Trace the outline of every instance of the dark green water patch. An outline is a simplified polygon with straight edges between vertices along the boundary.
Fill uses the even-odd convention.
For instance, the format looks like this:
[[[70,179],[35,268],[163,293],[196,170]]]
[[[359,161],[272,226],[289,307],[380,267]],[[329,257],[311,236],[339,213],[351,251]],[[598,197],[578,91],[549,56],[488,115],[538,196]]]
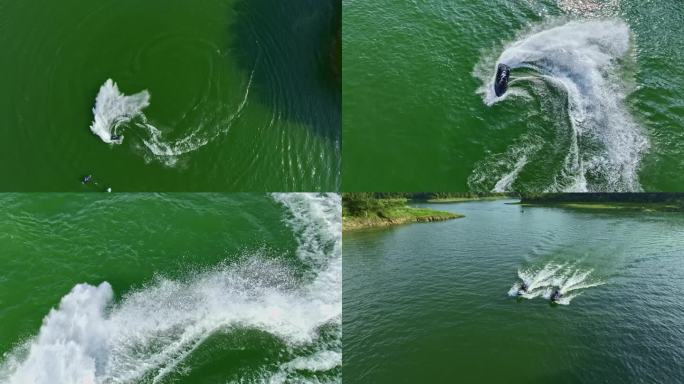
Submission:
[[[232,45],[238,53],[236,57],[239,64],[246,72],[255,68],[255,90],[260,101],[273,110],[273,114],[311,127],[317,132],[335,141],[339,140],[341,124],[340,68],[335,62],[339,59],[339,34],[341,30],[341,3],[337,0],[297,0],[285,2],[274,0],[242,0],[235,4],[234,11],[237,17],[230,30]]]

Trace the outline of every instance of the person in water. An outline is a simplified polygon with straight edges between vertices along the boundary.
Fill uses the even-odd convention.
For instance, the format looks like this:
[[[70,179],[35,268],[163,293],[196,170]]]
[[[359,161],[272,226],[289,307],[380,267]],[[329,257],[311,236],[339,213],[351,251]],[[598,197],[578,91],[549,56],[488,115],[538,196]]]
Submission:
[[[559,299],[563,296],[560,290],[561,289],[555,289],[551,297],[551,300],[554,301],[555,301]]]
[[[527,292],[529,288],[528,284],[524,282],[522,282],[520,289],[521,292]]]
[[[88,174],[90,175],[85,176],[82,181],[82,184],[87,184],[91,182],[92,180],[92,175]]]

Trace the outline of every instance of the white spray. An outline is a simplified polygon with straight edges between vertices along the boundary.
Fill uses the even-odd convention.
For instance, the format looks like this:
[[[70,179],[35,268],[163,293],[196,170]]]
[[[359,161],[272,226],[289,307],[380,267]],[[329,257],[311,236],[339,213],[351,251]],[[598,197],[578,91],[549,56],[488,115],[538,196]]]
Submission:
[[[123,124],[127,123],[136,118],[144,118],[142,110],[150,105],[150,93],[146,90],[133,95],[127,96],[121,93],[117,85],[112,79],[108,79],[101,87],[97,96],[95,106],[93,109],[94,120],[90,127],[91,131],[98,136],[106,143],[113,144],[121,144],[123,141],[123,135],[117,133],[117,129]]]
[[[520,280],[511,287],[508,292],[508,296],[520,296],[528,299],[532,299],[540,296],[546,299],[550,299],[555,289],[558,289],[563,297],[554,301],[559,304],[569,305],[572,299],[578,296],[586,289],[605,284],[602,281],[591,278],[592,270],[583,269],[569,264],[546,263],[543,267],[533,267],[518,270],[518,276]],[[525,293],[520,294],[522,283],[525,283],[529,287]]]
[[[113,303],[114,293],[107,281],[97,286],[82,284],[75,286],[45,318],[38,335],[7,355],[0,368],[0,381],[11,384],[112,383],[126,383],[142,381],[160,382],[209,337],[220,332],[229,332],[235,328],[259,329],[272,334],[292,346],[312,344],[317,340],[319,327],[328,324],[341,326],[341,208],[339,195],[285,194],[273,197],[289,209],[287,222],[296,234],[299,244],[297,255],[312,271],[302,280],[286,263],[254,254],[237,263],[227,263],[186,280],[159,279],[145,287],[127,295],[118,303]],[[281,364],[274,377],[286,378],[297,370],[319,371],[332,369],[341,365],[341,348],[325,346],[308,356],[302,356]]]
[[[556,177],[555,185],[549,185],[547,190],[582,191],[637,191],[641,190],[637,173],[642,155],[648,149],[648,141],[642,128],[637,125],[624,105],[626,91],[624,82],[616,71],[621,60],[627,57],[630,49],[630,31],[626,24],[616,21],[573,21],[562,25],[539,31],[535,31],[508,45],[493,64],[486,58],[476,65],[474,73],[482,82],[479,92],[488,106],[509,98],[527,94],[525,90],[516,87],[516,83],[527,82],[533,85],[542,80],[548,85],[562,89],[567,95],[568,118],[571,126],[569,145],[562,169]],[[493,88],[495,65],[503,62],[513,69],[509,91],[501,97],[495,96]],[[530,70],[539,75],[516,78],[516,70],[522,68]],[[502,180],[503,184],[510,187],[510,180]],[[512,172],[508,172],[502,177],[510,178]],[[513,169],[519,162],[513,161]]]

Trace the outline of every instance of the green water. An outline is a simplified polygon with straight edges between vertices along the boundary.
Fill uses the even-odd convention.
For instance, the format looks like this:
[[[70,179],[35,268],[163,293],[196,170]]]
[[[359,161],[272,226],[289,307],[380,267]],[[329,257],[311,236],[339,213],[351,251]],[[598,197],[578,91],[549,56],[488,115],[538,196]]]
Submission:
[[[0,196],[0,266],[0,381],[12,383],[125,383],[339,382],[341,373],[341,266],[339,197],[296,194],[270,196],[254,194],[116,194],[104,196],[89,194],[7,194]]]
[[[684,20],[684,5],[680,0],[603,2],[597,1],[446,1],[414,2],[344,0],[343,166],[345,191],[489,191],[494,190],[567,191],[681,191],[684,187],[682,141],[684,137],[684,66],[684,44],[677,31]],[[507,96],[502,100],[486,100],[498,59],[508,50],[506,59],[530,59],[515,63]],[[604,20],[612,24],[596,25],[583,24],[557,33],[556,39],[536,35],[536,45],[529,42],[511,56],[511,45],[524,42],[538,33],[571,23],[586,23]],[[602,62],[604,53],[613,59],[600,65],[590,61]]]
[[[645,383],[682,382],[684,374],[680,361],[684,355],[684,306],[681,299],[684,288],[684,215],[659,213],[608,213],[510,205],[498,201],[427,206],[466,214],[465,218],[446,222],[400,226],[385,230],[350,233],[344,235],[344,277],[343,308],[344,380],[351,383],[481,382],[486,383]],[[564,304],[551,304],[542,295],[527,299],[512,297],[508,293],[520,280],[519,274],[531,276],[549,266],[565,266],[550,276],[554,279],[575,275],[575,284],[566,284],[566,297],[579,294]]]
[[[0,101],[0,191],[81,191],[80,178],[92,173],[101,190],[110,185],[115,191],[337,191],[340,181],[340,99],[339,66],[335,64],[339,5],[331,1],[296,0],[285,3],[269,0],[161,1],[68,0],[59,2],[35,0],[15,1],[0,0],[0,69],[3,91]],[[115,81],[124,95],[131,95],[147,90],[151,99],[142,114],[116,129],[124,138],[120,145],[106,143],[90,131],[97,95],[107,78]],[[111,103],[103,112],[113,116],[117,110]],[[155,138],[145,123],[157,129],[160,136]]]

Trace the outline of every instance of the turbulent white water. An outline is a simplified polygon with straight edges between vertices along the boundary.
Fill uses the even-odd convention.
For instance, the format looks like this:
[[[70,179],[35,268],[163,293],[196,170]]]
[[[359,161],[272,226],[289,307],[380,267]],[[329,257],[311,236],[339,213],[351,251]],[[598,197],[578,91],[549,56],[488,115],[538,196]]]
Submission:
[[[549,300],[555,288],[558,288],[563,296],[554,302],[564,305],[569,305],[573,298],[577,297],[586,289],[604,284],[602,281],[591,278],[592,270],[588,270],[565,264],[548,263],[542,267],[534,267],[526,269],[518,269],[518,276],[520,281],[516,282],[508,291],[508,296],[519,296],[528,299],[532,299],[538,297],[542,297]],[[528,287],[527,293],[519,294],[523,281]]]
[[[90,127],[91,131],[98,136],[106,143],[113,144],[121,144],[124,136],[116,132],[123,124],[127,123],[136,118],[144,118],[142,110],[150,105],[150,93],[146,90],[133,95],[127,96],[121,93],[117,85],[112,79],[108,79],[101,87],[97,96],[95,106],[93,109],[94,120]],[[113,134],[119,134],[119,139],[112,139]]]
[[[226,263],[182,281],[161,278],[115,302],[113,289],[107,281],[97,286],[82,284],[75,286],[45,318],[39,333],[7,356],[0,370],[0,381],[12,384],[46,384],[160,382],[209,337],[236,329],[258,329],[272,334],[291,346],[316,345],[320,326],[329,325],[341,326],[341,202],[338,195],[285,194],[273,196],[290,210],[286,221],[296,234],[299,242],[297,254],[311,270],[310,275],[302,280],[286,263],[251,254],[236,263]],[[321,343],[312,355],[300,356],[289,362],[283,362],[278,370],[253,380],[257,382],[286,382],[294,379],[298,371],[319,372],[337,368],[341,363],[341,348],[339,343]]]
[[[559,26],[533,31],[508,44],[498,58],[485,55],[477,65],[473,74],[483,82],[478,91],[487,105],[492,105],[512,97],[525,96],[529,100],[528,88],[540,93],[540,98],[549,98],[548,93],[543,89],[550,86],[561,90],[567,99],[553,101],[567,104],[568,117],[558,116],[560,128],[568,119],[570,128],[564,162],[552,184],[545,187],[550,191],[641,191],[637,173],[642,155],[648,149],[648,141],[644,131],[634,120],[625,106],[626,86],[619,72],[621,60],[628,60],[630,49],[630,31],[628,26],[620,21],[604,21],[573,21]],[[497,63],[504,63],[513,68],[508,92],[501,97],[496,97],[493,87]],[[519,171],[520,157],[509,160],[509,169],[503,172],[490,188],[508,187],[512,186],[511,176],[515,177]],[[474,180],[484,180],[485,176],[479,175]],[[520,76],[522,69],[529,75]],[[486,172],[486,166],[481,166],[480,171]],[[526,158],[527,165],[532,163]],[[526,87],[517,87],[523,83]]]
[[[93,110],[94,118],[90,130],[106,143],[113,144],[122,144],[124,138],[122,132],[125,127],[130,127],[141,140],[144,158],[148,161],[158,161],[167,166],[175,166],[182,155],[195,151],[211,142],[221,135],[227,133],[236,119],[240,117],[247,103],[254,73],[253,70],[248,81],[241,101],[232,113],[225,110],[228,106],[223,106],[216,110],[201,111],[197,110],[192,112],[201,116],[200,120],[186,123],[193,125],[191,129],[178,138],[171,138],[169,133],[149,123],[143,111],[150,103],[150,93],[146,90],[136,94],[128,96],[120,92],[116,83],[109,78],[100,89]],[[114,134],[119,137],[115,139],[111,139]]]

